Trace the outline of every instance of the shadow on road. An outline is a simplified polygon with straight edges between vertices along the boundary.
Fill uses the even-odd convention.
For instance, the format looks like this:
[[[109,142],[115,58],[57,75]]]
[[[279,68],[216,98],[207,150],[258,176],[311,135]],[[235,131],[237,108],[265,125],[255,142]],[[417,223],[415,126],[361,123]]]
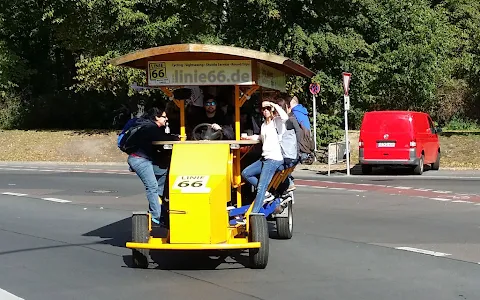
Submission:
[[[107,225],[86,233],[82,236],[92,236],[101,238],[106,239],[99,243],[106,244],[118,247],[125,247],[126,242],[128,242],[131,238],[131,218],[129,217],[113,223]]]
[[[192,250],[188,251],[174,250],[150,250],[151,268],[166,270],[204,270],[227,269],[242,269],[248,267],[249,263],[248,254],[248,250]],[[112,246],[125,248],[125,244],[131,240],[131,218],[126,218],[99,228],[82,235],[85,236],[92,236],[101,238],[106,240],[96,243],[99,244],[107,244]],[[269,235],[271,239],[278,239],[275,222],[268,222],[269,228]],[[165,237],[167,233],[165,229],[159,228],[154,228],[152,232],[152,236],[157,237]],[[133,268],[131,255],[123,255],[123,261],[127,267]]]

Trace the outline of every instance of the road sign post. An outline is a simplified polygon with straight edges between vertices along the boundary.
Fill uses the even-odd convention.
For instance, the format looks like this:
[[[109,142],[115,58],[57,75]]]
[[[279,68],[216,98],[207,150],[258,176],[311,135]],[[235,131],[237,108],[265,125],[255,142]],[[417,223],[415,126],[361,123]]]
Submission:
[[[320,85],[317,83],[312,83],[311,85],[310,83],[309,89],[312,94],[313,98],[313,114],[314,120],[313,124],[314,146],[314,150],[316,153],[317,149],[317,139],[316,128],[317,130],[316,121],[317,114],[316,109],[316,95],[319,94],[320,90]]]
[[[351,75],[351,73],[343,72],[342,74],[343,78],[344,100],[344,106],[345,128],[345,138],[346,152],[347,176],[350,176],[350,155],[348,129],[348,112],[350,109],[349,87],[350,83]]]

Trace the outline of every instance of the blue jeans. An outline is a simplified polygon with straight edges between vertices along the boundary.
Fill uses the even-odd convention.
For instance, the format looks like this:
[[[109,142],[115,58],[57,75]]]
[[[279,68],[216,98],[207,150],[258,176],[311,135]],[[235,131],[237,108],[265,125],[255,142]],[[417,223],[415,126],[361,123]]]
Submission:
[[[159,201],[159,197],[163,197],[165,184],[167,177],[167,169],[161,169],[159,166],[155,165],[149,160],[145,158],[131,155],[129,155],[127,161],[132,170],[134,170],[143,183],[145,187],[146,192],[146,196],[149,203],[149,210],[153,218],[159,219],[161,215],[161,209]]]
[[[262,207],[266,192],[269,185],[277,169],[283,164],[283,160],[279,161],[261,158],[244,169],[241,174],[244,179],[257,188],[257,191],[252,210],[252,213],[258,213]],[[257,177],[259,174],[259,180]]]
[[[287,190],[289,186],[293,184],[293,178],[290,173],[290,175],[285,179],[285,181],[280,184],[277,190],[282,194]],[[299,163],[299,160],[295,159],[285,159],[284,164],[281,165],[278,170],[281,171],[287,169],[296,165]]]

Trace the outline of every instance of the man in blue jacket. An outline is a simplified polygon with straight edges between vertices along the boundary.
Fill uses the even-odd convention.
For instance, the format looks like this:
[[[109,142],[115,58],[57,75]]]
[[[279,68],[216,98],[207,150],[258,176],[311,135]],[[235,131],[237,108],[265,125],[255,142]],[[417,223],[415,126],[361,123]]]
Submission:
[[[309,130],[311,129],[307,110],[303,105],[298,103],[298,98],[295,96],[291,98],[290,105],[291,106],[292,112],[295,116],[299,124],[304,126],[305,128]]]

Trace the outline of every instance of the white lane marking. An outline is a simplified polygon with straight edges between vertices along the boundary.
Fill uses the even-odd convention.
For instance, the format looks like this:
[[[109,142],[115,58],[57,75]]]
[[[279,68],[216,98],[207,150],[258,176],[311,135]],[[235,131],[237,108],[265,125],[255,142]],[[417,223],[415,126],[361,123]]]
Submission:
[[[331,187],[333,188],[329,188],[329,189],[334,190],[347,190],[345,188]]]
[[[474,202],[462,200],[455,200],[451,202],[454,203],[470,203],[470,204],[474,203]]]
[[[398,187],[394,187],[394,188],[399,189],[403,189],[407,190],[408,189],[412,189],[412,187],[396,186]]]
[[[40,169],[37,171],[46,172],[53,172],[56,170],[46,169]]]
[[[447,194],[452,193],[451,191],[432,191],[435,193]]]
[[[372,186],[373,184],[360,183],[356,185],[368,186]]]
[[[432,189],[423,188],[419,188],[414,190],[421,191],[432,191]]]
[[[306,186],[308,187],[312,187],[318,189],[325,189],[328,187],[318,186]]]
[[[439,201],[445,201],[443,202],[452,201],[450,199],[442,198],[430,198],[428,199]]]
[[[408,251],[418,253],[430,255],[438,257],[448,256],[452,254],[438,252],[427,250],[417,248],[407,247],[397,247],[394,249]]]
[[[5,195],[18,196],[27,196],[28,194],[17,193],[11,192],[4,192],[1,194]]]
[[[366,190],[353,189],[349,189],[348,191],[357,192],[366,192]]]
[[[53,202],[62,203],[69,203],[72,201],[62,199],[54,198],[42,198],[40,199]]]
[[[0,288],[0,299],[5,300],[24,300],[24,299],[17,296],[8,292],[9,291],[4,290]]]
[[[3,170],[13,170],[18,171],[23,169],[15,168],[8,167],[6,168],[0,168]]]
[[[7,185],[11,186],[15,186],[17,184],[10,183]]]

